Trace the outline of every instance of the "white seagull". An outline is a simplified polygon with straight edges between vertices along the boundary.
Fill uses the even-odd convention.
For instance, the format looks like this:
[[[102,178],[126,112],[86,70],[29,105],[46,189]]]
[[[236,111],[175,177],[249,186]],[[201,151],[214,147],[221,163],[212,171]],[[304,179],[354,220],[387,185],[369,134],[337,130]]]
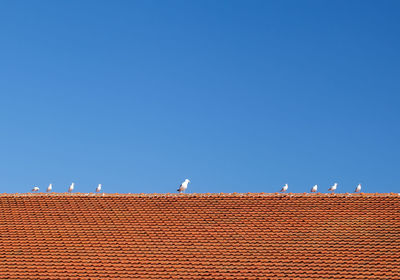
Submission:
[[[335,191],[338,185],[338,183],[334,183],[334,185],[332,185],[329,189],[329,191],[332,191],[332,193]]]
[[[286,184],[282,187],[281,192],[286,192],[288,189],[288,184]]]
[[[49,184],[48,189],[47,187],[47,192],[51,192],[52,190],[52,184]]]
[[[180,194],[181,193],[185,191],[187,189],[188,185],[188,184],[190,181],[189,179],[185,179],[185,180],[180,186],[177,190]]]
[[[72,192],[74,189],[74,185],[76,184],[72,183],[69,188],[68,191],[68,192]]]
[[[39,187],[35,186],[34,188],[33,186],[32,192],[38,192],[39,191]]]
[[[97,189],[96,187],[96,192],[100,192],[102,187],[102,184],[98,184]]]
[[[318,186],[316,185],[314,185],[311,190],[311,192],[317,192],[317,190]]]
[[[360,192],[361,190],[361,184],[358,184],[358,185],[355,190],[355,192]]]

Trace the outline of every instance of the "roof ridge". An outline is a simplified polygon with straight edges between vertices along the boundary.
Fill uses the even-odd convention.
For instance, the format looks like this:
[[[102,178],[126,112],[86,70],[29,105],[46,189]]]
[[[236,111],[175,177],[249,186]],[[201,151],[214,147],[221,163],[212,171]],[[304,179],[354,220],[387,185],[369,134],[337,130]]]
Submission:
[[[76,196],[87,197],[85,196],[98,197],[114,197],[118,196],[123,197],[208,197],[212,196],[219,197],[350,197],[400,197],[400,193],[332,193],[277,193],[279,192],[271,193],[225,193],[188,193],[184,194],[168,193],[97,193],[29,193],[0,193],[0,197],[19,197],[26,196],[30,197],[39,196],[63,196],[67,197]]]

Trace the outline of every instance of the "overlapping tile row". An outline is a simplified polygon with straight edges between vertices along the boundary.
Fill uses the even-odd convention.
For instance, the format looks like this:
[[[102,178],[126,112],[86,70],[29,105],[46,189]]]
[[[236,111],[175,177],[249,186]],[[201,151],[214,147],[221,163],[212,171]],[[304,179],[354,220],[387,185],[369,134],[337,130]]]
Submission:
[[[400,279],[400,196],[396,194],[378,195],[272,195],[255,194],[185,195],[59,195],[36,194],[32,195],[0,195],[0,279]]]

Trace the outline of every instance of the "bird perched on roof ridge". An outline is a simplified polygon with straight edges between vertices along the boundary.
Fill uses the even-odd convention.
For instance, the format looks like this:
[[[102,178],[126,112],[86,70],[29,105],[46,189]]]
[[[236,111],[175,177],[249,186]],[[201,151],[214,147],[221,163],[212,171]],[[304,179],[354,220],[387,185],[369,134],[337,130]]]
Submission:
[[[318,186],[316,185],[314,185],[311,190],[311,192],[317,192]]]
[[[286,184],[282,187],[281,192],[286,192],[288,189],[288,184]]]
[[[47,192],[51,192],[52,190],[52,184],[49,184],[48,188],[47,186]]]
[[[333,185],[327,190],[332,191],[332,193],[335,191],[338,185],[339,184],[335,182],[334,185]]]
[[[74,185],[76,184],[72,183],[69,188],[68,191],[68,192],[72,192],[74,189]]]
[[[188,183],[190,183],[190,180],[189,179],[185,179],[185,180],[180,186],[180,187],[176,190],[180,193],[184,192],[187,188],[188,187]]]
[[[360,192],[361,190],[361,184],[358,184],[358,185],[355,190],[355,192]]]
[[[96,187],[96,192],[100,192],[102,187],[102,184],[98,184],[97,189]]]
[[[34,188],[33,186],[32,192],[38,192],[39,191],[39,187],[35,186]]]

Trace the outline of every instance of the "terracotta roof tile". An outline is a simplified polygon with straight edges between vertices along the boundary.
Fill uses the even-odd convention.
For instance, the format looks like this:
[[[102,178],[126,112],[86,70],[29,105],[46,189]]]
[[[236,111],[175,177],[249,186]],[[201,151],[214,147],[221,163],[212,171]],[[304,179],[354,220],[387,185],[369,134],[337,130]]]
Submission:
[[[0,279],[400,279],[400,196],[396,194],[190,194],[185,195],[163,194],[114,194],[110,195],[78,194],[4,194],[0,195]]]

